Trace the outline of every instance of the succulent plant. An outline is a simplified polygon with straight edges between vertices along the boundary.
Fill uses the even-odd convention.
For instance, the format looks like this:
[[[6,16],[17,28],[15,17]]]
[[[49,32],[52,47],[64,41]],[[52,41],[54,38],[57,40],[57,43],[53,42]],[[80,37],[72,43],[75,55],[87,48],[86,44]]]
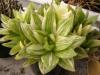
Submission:
[[[10,53],[12,55],[16,55],[15,58],[17,60],[26,58],[26,63],[25,61],[24,66],[28,66],[35,63],[38,63],[40,70],[43,73],[41,74],[45,74],[49,72],[53,69],[58,65],[66,70],[75,71],[74,64],[74,59],[75,57],[80,58],[78,57],[83,58],[88,57],[88,53],[87,49],[90,45],[89,44],[85,46],[84,43],[89,43],[87,42],[91,39],[87,39],[90,38],[96,43],[95,38],[96,39],[97,38],[88,37],[90,34],[91,33],[95,30],[93,25],[91,24],[95,23],[96,19],[96,17],[95,16],[89,17],[88,15],[84,14],[81,8],[79,7],[78,7],[75,9],[74,9],[69,6],[68,6],[62,2],[59,4],[57,5],[54,1],[51,5],[43,6],[42,8],[36,9],[34,8],[34,4],[30,4],[26,10],[22,12],[19,12],[15,10],[13,11],[14,13],[14,18],[12,19],[5,16],[3,14],[1,19],[3,23],[3,28],[0,28],[0,34],[4,35],[5,36],[0,39],[1,42],[4,42],[3,45],[11,48]],[[97,44],[94,44],[96,45],[91,47],[97,47]],[[6,44],[5,42],[6,40]]]

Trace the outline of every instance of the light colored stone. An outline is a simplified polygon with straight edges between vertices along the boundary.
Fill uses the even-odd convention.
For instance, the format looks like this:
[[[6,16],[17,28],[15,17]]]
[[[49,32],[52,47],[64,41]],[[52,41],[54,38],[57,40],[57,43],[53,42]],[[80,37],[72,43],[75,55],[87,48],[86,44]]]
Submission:
[[[22,65],[24,61],[25,60],[17,61],[15,59],[11,57],[9,58],[0,58],[0,75],[34,75],[34,74],[31,67],[26,68],[22,68]]]

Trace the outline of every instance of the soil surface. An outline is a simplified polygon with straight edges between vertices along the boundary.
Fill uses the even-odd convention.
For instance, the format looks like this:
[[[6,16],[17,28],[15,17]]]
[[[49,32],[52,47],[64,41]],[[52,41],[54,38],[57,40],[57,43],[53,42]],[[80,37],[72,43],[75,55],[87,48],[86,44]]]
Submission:
[[[9,58],[0,58],[0,75],[36,75],[37,74],[37,75],[42,75],[42,74],[37,74],[39,72],[38,70],[36,74],[33,73],[35,72],[36,68],[33,69],[32,66],[27,68],[22,68],[22,64],[23,64],[24,60],[21,60],[21,61],[17,61],[13,58],[12,57],[9,57]],[[86,63],[84,63],[82,64],[79,62],[80,64],[77,64],[76,67],[79,67],[76,69],[76,72],[69,72],[69,71],[62,70],[61,72],[60,69],[59,70],[55,70],[55,72],[52,71],[53,74],[47,74],[47,75],[86,75]],[[34,70],[34,71],[33,71]],[[57,74],[56,74],[57,73]]]
[[[31,67],[26,68],[22,68],[22,64],[24,61],[25,60],[19,61],[14,60],[16,59],[9,57],[11,58],[0,58],[0,75],[34,75],[34,74]]]

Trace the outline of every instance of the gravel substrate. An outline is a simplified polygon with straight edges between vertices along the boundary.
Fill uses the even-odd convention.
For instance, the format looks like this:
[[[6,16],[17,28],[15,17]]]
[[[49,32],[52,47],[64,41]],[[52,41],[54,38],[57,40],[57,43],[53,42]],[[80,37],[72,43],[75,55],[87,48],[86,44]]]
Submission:
[[[34,75],[33,71],[32,71],[31,67],[26,68],[22,68],[22,64],[24,61],[25,60],[19,61],[14,60],[14,58],[0,58],[0,75]]]

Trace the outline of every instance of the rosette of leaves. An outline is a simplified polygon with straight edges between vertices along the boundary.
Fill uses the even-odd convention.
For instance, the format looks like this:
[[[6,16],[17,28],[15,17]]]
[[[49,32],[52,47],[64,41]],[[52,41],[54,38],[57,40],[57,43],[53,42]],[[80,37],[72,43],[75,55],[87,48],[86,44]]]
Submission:
[[[35,9],[33,4],[30,4],[27,9],[23,12],[14,11],[14,17],[16,18],[11,19],[3,15],[2,16],[3,28],[0,29],[0,34],[3,34],[4,36],[4,37],[0,39],[1,42],[8,41],[5,43],[3,43],[3,45],[11,48],[10,53],[12,55],[16,55],[15,58],[17,60],[25,58],[26,60],[26,61],[23,66],[27,66],[36,63],[38,63],[40,70],[42,74],[45,74],[49,72],[53,69],[58,65],[63,68],[70,71],[75,71],[74,64],[74,58],[79,55],[84,54],[83,56],[88,53],[84,50],[82,50],[79,52],[76,50],[81,47],[83,48],[82,44],[86,41],[87,35],[94,30],[92,24],[93,22],[94,24],[95,20],[93,17],[91,21],[88,16],[84,14],[81,8],[73,9],[65,4],[64,3],[60,3],[58,6],[54,1],[51,5],[47,5],[42,7],[43,8]]]

